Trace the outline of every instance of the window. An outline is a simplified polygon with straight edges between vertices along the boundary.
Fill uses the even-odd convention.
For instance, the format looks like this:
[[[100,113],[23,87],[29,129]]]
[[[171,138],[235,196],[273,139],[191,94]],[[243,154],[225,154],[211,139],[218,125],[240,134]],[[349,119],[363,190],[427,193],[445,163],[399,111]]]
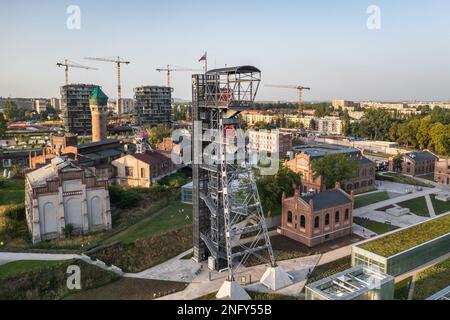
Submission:
[[[325,216],[325,225],[328,226],[329,226],[330,222],[330,215],[327,213]]]
[[[321,218],[317,217],[316,216],[314,224],[314,228],[317,229],[320,227],[320,219]]]
[[[145,169],[143,168],[141,168],[141,178],[145,178]]]
[[[340,221],[340,212],[338,211],[336,211],[335,216],[335,223],[339,223]]]
[[[293,220],[293,215],[291,211],[288,212],[288,216],[287,220],[288,218],[288,223],[291,224],[292,224]]]
[[[125,176],[128,177],[132,177],[133,175],[133,168],[131,167],[125,167]]]
[[[302,215],[300,220],[300,224],[301,228],[305,228],[306,224],[306,220],[305,216]]]
[[[349,213],[349,209],[346,209],[345,212],[345,220],[348,221],[350,216]]]

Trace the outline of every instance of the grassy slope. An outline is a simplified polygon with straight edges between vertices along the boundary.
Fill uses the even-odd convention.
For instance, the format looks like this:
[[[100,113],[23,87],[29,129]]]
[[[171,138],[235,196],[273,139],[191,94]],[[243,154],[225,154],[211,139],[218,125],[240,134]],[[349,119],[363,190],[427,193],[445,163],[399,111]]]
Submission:
[[[450,202],[445,202],[434,199],[436,198],[436,195],[431,195],[431,200],[433,204],[436,214],[442,214],[447,212],[450,211]]]
[[[385,257],[388,257],[438,237],[450,232],[450,215],[445,216],[429,221],[408,229],[402,230],[387,236],[360,245],[361,248],[375,253]]]
[[[347,256],[338,260],[322,265],[316,267],[311,274],[307,281],[307,284],[313,283],[317,281],[328,277],[351,268],[351,256]]]
[[[430,217],[425,197],[422,197],[410,200],[400,203],[398,203],[398,205],[404,208],[408,208],[412,211],[411,212],[417,215],[425,217]]]
[[[19,204],[24,204],[24,180],[5,180],[5,183],[3,187],[0,187],[0,206],[4,205]]]
[[[382,223],[375,221],[374,221],[367,219],[362,219],[355,217],[354,219],[355,223],[368,229],[378,234],[379,235],[387,233],[394,230],[398,229],[398,227],[387,224]]]
[[[0,278],[3,278],[17,275],[25,272],[34,271],[38,271],[46,269],[54,266],[58,266],[63,263],[60,261],[41,261],[24,260],[18,261],[8,263],[0,266]]]
[[[412,277],[409,277],[395,284],[395,288],[394,297],[396,300],[407,300],[408,298],[410,286],[411,280],[412,282]]]
[[[388,193],[383,191],[384,192],[379,192],[361,196],[355,197],[355,207],[358,208],[367,206],[372,204],[390,199]]]
[[[448,259],[438,264],[425,270],[418,275],[415,285],[413,299],[416,300],[424,300],[443,289],[450,285],[450,259]]]
[[[122,232],[118,233],[118,234],[107,239],[104,243],[106,244],[119,241],[128,244],[134,242],[135,240],[147,238],[151,236],[157,236],[169,231],[180,229],[191,224],[192,222],[192,205],[188,205],[180,203],[175,203],[170,205],[154,216],[145,219],[141,221]],[[185,219],[188,215],[189,219]]]

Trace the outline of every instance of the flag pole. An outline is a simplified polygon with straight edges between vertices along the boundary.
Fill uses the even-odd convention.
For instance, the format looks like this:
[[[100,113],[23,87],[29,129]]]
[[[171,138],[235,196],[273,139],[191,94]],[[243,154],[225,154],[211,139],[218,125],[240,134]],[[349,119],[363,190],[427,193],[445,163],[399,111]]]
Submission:
[[[205,55],[205,74],[207,73],[208,69],[208,54],[206,50]]]

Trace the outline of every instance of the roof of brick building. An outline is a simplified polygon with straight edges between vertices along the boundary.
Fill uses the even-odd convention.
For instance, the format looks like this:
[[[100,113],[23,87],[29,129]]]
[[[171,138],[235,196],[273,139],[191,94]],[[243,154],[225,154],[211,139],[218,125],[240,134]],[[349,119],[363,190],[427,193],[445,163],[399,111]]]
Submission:
[[[309,204],[310,200],[314,200],[314,210],[316,211],[334,207],[346,204],[353,202],[352,201],[351,197],[343,191],[339,189],[335,189],[300,197],[302,200]]]

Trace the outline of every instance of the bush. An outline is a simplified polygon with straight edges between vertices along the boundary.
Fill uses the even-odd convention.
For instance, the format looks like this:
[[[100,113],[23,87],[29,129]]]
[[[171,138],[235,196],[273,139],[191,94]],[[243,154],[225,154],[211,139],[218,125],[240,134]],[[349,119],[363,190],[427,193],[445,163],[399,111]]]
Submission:
[[[109,187],[110,200],[112,204],[121,209],[125,209],[134,208],[138,207],[140,203],[141,197],[138,190],[125,188],[118,186],[113,185]]]
[[[66,238],[70,238],[73,234],[74,230],[74,225],[70,224],[67,224],[63,229],[64,234]]]
[[[0,229],[4,229],[5,232],[8,237],[13,238],[19,237],[21,234],[21,228],[25,220],[25,207],[22,203],[21,205],[10,205],[1,207],[0,212]]]

